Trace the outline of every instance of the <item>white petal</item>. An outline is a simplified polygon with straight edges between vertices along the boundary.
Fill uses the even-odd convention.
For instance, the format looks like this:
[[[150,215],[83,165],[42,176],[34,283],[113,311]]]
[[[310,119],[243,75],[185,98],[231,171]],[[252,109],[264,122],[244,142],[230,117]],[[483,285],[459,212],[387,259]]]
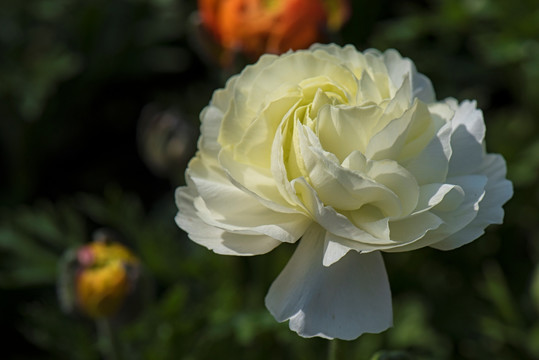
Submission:
[[[303,337],[312,337],[316,336],[352,340],[364,333],[379,333],[392,326],[391,292],[382,258],[379,252],[364,254],[350,252],[335,264],[325,267],[322,263],[324,247],[324,231],[315,225],[309,229],[304,236],[294,254],[285,268],[271,286],[265,300],[267,308],[279,322],[290,320],[289,327]]]
[[[488,181],[485,187],[485,194],[479,205],[479,210],[474,220],[464,228],[444,240],[432,245],[432,247],[442,250],[450,250],[461,246],[471,242],[483,234],[486,227],[491,224],[498,224],[502,223],[504,212],[502,206],[506,202],[512,197],[513,191],[511,182],[505,179],[506,168],[504,159],[500,155],[492,154],[487,155],[484,168],[483,173],[488,176]]]
[[[391,221],[389,224],[391,238],[395,241],[408,244],[413,243],[417,240],[422,238],[427,232],[438,228],[445,222],[434,214],[430,212],[424,212],[408,216],[408,217],[398,221]]]
[[[247,103],[247,97],[251,91],[252,85],[261,70],[278,59],[276,55],[266,54],[259,58],[255,64],[247,66],[239,75],[234,77],[232,81],[227,82],[227,88],[231,88],[229,96],[227,106],[222,108],[225,113],[219,135],[219,139],[221,143],[232,144],[238,143],[252,119],[251,115],[257,114],[252,108],[258,109],[256,104]],[[225,101],[215,101],[220,104],[225,104]]]
[[[313,188],[303,178],[293,179],[291,183],[299,197],[314,219],[317,223],[330,232],[338,236],[348,239],[355,240],[361,243],[377,245],[377,246],[394,244],[395,242],[376,238],[372,235],[356,226],[345,216],[339,213],[332,207],[326,206],[321,202]],[[369,245],[367,248],[371,248]]]
[[[424,212],[429,210],[435,206],[440,210],[447,211],[451,211],[457,208],[462,202],[465,196],[464,190],[457,185],[451,184],[432,183],[432,184],[423,185],[420,189],[420,195],[417,207],[413,213]]]
[[[341,210],[356,210],[366,203],[372,203],[380,207],[381,211],[390,215],[400,214],[402,208],[396,195],[392,190],[392,183],[384,175],[383,171],[375,171],[371,178],[384,177],[383,181],[376,182],[358,173],[340,166],[339,161],[333,154],[322,150],[319,141],[310,129],[297,123],[297,128],[302,128],[303,131],[299,131],[300,147],[303,160],[308,177],[320,200],[325,204]],[[403,182],[405,187],[410,184]],[[400,174],[394,178],[400,178]],[[416,206],[414,202],[412,209]],[[389,186],[385,186],[386,181]]]
[[[353,45],[348,45],[341,47],[334,44],[313,44],[310,49],[314,51],[313,54],[319,58],[328,59],[335,62],[341,62],[354,73],[357,78],[359,79],[364,70],[368,68],[367,62],[363,53],[359,52]]]
[[[459,103],[452,121],[454,129],[461,125],[462,125],[466,128],[467,132],[473,136],[478,143],[482,143],[484,139],[486,129],[485,128],[482,111],[476,108],[476,101],[464,101]],[[457,105],[454,99],[447,99],[446,102],[455,108]]]
[[[266,206],[281,212],[295,212],[295,210],[290,208],[290,204],[286,200],[280,193],[272,174],[270,168],[262,168],[242,163],[236,161],[232,152],[226,149],[222,149],[219,154],[219,161],[226,175],[232,184],[244,191],[260,199]]]
[[[366,103],[377,104],[381,102],[383,97],[383,93],[382,95],[379,88],[380,84],[373,80],[367,71],[363,71],[361,75],[360,81],[360,85],[358,93],[359,101],[362,103]]]
[[[426,103],[431,103],[436,101],[435,91],[429,78],[423,74],[416,71],[414,71],[412,78],[413,96],[418,98]]]
[[[343,257],[351,250],[355,249],[354,245],[359,243],[346,239],[341,238],[334,235],[326,231],[326,235],[324,241],[324,245],[323,260],[322,262],[325,267],[328,267],[339,261]]]
[[[216,90],[213,94],[210,105],[215,107],[223,112],[226,111],[233,97],[234,93],[234,89],[236,81],[239,75],[234,75],[228,79],[226,83],[225,88]]]
[[[364,243],[339,236],[331,233],[327,231],[324,242],[324,248],[323,265],[327,267],[337,262],[352,250],[363,254],[370,253],[374,251],[382,251],[386,248],[390,248],[390,246],[377,246]]]
[[[193,183],[199,196],[194,199],[194,206],[198,215],[206,224],[215,226],[225,230],[247,234],[260,234],[267,235],[284,242],[295,242],[305,231],[311,220],[302,214],[286,213],[277,212],[265,206],[256,198],[236,187],[228,181],[224,174],[219,174],[217,170],[212,171],[205,166],[203,162],[195,159],[189,164],[188,177]]]
[[[409,78],[413,92],[413,96],[427,103],[435,102],[435,95],[434,90],[430,81],[426,76],[417,72],[415,65],[409,58],[403,58],[395,49],[389,49],[384,54],[384,60],[388,69],[388,72],[393,82],[397,88],[401,86],[401,84],[405,78]]]
[[[368,136],[382,113],[382,109],[374,105],[362,107],[343,107],[327,106],[322,108],[318,115],[317,132],[321,144],[323,149],[334,154],[341,162],[351,153],[356,149],[364,153],[369,140]]]
[[[205,156],[209,156],[216,159],[221,146],[217,141],[222,120],[228,104],[232,91],[229,87],[234,83],[233,77],[227,84],[227,88],[218,90],[213,95],[211,103],[203,109],[200,115],[200,119],[201,123],[200,130],[201,135],[198,142],[198,148]]]
[[[285,156],[284,155],[282,130],[283,124],[281,124],[280,128],[276,133],[272,146],[271,163],[271,171],[278,190],[285,200],[294,207],[299,207],[303,209],[303,207],[296,196],[293,188],[288,179],[288,173],[284,161]]]
[[[479,208],[479,203],[483,198],[485,193],[484,189],[487,181],[487,177],[480,175],[471,175],[467,176],[452,178],[448,179],[448,183],[457,185],[456,189],[463,190],[465,197],[457,208],[450,210],[451,206],[448,207],[443,201],[438,204],[442,207],[434,206],[427,214],[434,214],[440,218],[443,222],[436,228],[430,230],[418,240],[414,242],[408,243],[385,250],[389,252],[399,252],[412,250],[427,246],[431,246],[445,239],[470,224],[477,215]],[[449,191],[449,205],[455,205],[453,197]]]
[[[307,51],[297,51],[291,56],[280,56],[273,63],[269,64],[259,71],[256,77],[252,82],[248,83],[248,94],[245,100],[249,106],[259,109],[264,106],[263,102],[268,94],[276,91],[281,92],[290,87],[295,87],[304,80],[318,76],[325,76],[332,79],[342,87],[348,94],[356,94],[358,87],[357,79],[349,69],[337,62],[326,59],[322,59]],[[243,84],[244,80],[241,75],[236,84]]]
[[[399,88],[405,77],[411,77],[411,85],[413,89],[413,96],[427,103],[435,102],[435,94],[431,82],[425,75],[418,73],[414,64],[409,58],[403,58],[395,49],[389,49],[383,54],[386,65],[387,66],[389,75],[395,87]]]
[[[391,160],[383,160],[381,161],[369,161],[367,168],[367,175],[376,182],[384,185],[397,195],[401,203],[401,208],[402,214],[409,214],[416,206],[418,201],[419,191],[418,185],[414,177],[405,169],[396,162]]]
[[[442,127],[418,156],[413,158],[404,164],[404,167],[413,174],[419,185],[438,182],[442,182],[447,178],[449,160],[452,152],[450,144],[451,129],[451,125],[447,125]]]
[[[279,126],[282,119],[294,110],[300,98],[298,94],[281,94],[280,98],[268,104],[246,129],[241,141],[234,148],[234,157],[236,161],[266,168],[270,166],[272,144],[276,131]]]
[[[353,223],[370,234],[377,238],[385,240],[390,240],[389,227],[389,217],[385,216],[379,209],[372,205],[366,204],[360,208],[360,209],[348,212],[343,212]]]
[[[194,199],[193,189],[186,187],[179,187],[176,192],[176,200],[179,211],[175,219],[178,226],[188,233],[189,238],[195,242],[219,254],[226,255],[247,256],[267,253],[279,245],[281,242],[268,236],[262,235],[246,235],[233,233],[207,224],[198,216],[193,205]]]
[[[391,121],[379,132],[371,138],[367,146],[365,155],[370,159],[378,160],[385,159],[392,159],[402,161],[415,157],[428,145],[437,130],[426,105],[422,102],[416,101],[413,106],[406,111],[403,115]]]
[[[482,143],[484,137],[485,129],[481,110],[475,110],[475,102],[469,102],[465,101],[458,108],[452,121],[453,130],[451,138],[451,142],[452,154],[449,163],[448,177],[471,174],[476,173],[477,169],[483,164],[484,150]]]

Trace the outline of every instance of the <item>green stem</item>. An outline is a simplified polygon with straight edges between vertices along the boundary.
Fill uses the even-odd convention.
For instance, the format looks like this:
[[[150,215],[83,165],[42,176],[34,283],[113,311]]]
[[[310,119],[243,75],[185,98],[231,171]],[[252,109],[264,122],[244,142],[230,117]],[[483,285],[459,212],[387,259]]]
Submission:
[[[328,360],[337,360],[338,357],[337,356],[338,344],[337,339],[332,339],[334,340],[329,340],[328,353]]]
[[[102,354],[103,358],[106,360],[121,360],[121,353],[119,345],[118,339],[114,330],[113,330],[111,322],[109,318],[98,318],[96,322],[98,337],[98,345]]]

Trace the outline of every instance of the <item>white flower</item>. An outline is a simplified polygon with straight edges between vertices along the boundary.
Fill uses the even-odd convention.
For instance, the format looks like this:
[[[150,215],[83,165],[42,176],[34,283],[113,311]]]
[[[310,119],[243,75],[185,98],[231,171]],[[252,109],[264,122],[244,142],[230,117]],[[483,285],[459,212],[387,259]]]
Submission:
[[[474,102],[450,100],[436,101],[430,80],[416,71],[413,63],[394,50],[358,52],[353,46],[315,45],[310,49],[277,56],[267,55],[229,80],[225,88],[215,92],[209,106],[202,111],[199,150],[186,171],[187,186],[178,188],[176,196],[179,209],[176,221],[192,240],[220,254],[235,255],[254,255],[268,252],[283,242],[292,243],[301,240],[288,264],[272,285],[266,298],[266,306],[278,321],[290,320],[290,328],[302,336],[353,339],[365,332],[378,333],[392,326],[392,314],[390,288],[380,251],[401,252],[428,246],[444,250],[454,249],[479,237],[490,223],[502,223],[504,203],[512,196],[512,184],[505,179],[506,165],[501,155],[486,154],[484,140],[485,128],[481,112]]]

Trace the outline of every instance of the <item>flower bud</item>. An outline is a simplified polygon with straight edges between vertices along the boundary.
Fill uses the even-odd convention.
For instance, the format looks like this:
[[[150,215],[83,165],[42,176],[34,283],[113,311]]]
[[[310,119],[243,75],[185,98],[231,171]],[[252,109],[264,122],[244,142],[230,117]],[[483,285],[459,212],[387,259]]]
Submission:
[[[75,250],[68,251],[64,257],[64,262],[60,273],[59,284],[59,293],[60,301],[64,310],[70,312],[75,309],[92,318],[108,317],[117,314],[124,304],[129,296],[134,293],[141,277],[141,268],[139,260],[128,248],[116,241],[106,232],[100,231],[96,233],[94,241]]]

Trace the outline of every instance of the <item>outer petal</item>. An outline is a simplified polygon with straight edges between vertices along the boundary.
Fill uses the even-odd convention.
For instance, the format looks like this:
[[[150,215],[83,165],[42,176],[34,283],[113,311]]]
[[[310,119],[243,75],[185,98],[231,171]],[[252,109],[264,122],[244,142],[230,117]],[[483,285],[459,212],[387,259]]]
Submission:
[[[321,202],[314,189],[306,182],[304,178],[296,178],[291,183],[299,198],[301,198],[306,208],[317,223],[329,232],[341,237],[357,241],[359,245],[364,246],[366,250],[372,250],[383,245],[393,245],[397,243],[390,240],[379,239],[354,225],[347,217],[340,213],[330,206],[326,206]]]
[[[451,142],[452,154],[449,163],[448,177],[451,177],[476,173],[478,168],[482,165],[484,155],[483,140],[485,132],[485,127],[482,112],[475,108],[475,102],[464,101],[459,105],[451,122],[453,127],[453,131],[451,137]],[[452,105],[456,108],[456,102]],[[447,102],[452,103],[452,101]]]
[[[427,103],[435,102],[435,95],[434,90],[430,81],[425,75],[418,73],[413,62],[407,58],[403,58],[395,49],[388,49],[383,55],[385,63],[388,69],[389,76],[397,88],[399,88],[405,77],[410,77],[412,89],[413,89],[413,96]]]
[[[414,241],[408,242],[398,246],[384,250],[388,252],[397,252],[410,251],[434,244],[441,241],[451,235],[462,229],[473,221],[476,216],[479,209],[479,203],[483,198],[486,190],[484,190],[487,180],[486,176],[476,175],[465,176],[448,179],[448,183],[455,185],[462,190],[464,194],[464,198],[460,200],[453,198],[450,191],[449,194],[448,202],[443,201],[431,208],[430,211],[422,213],[420,211],[417,215],[428,214],[437,216],[443,221],[438,227],[430,229],[421,237]],[[412,223],[406,224],[406,220],[400,220],[405,227],[399,230],[407,229],[415,231],[414,227]],[[416,215],[411,215],[410,219],[414,219]],[[452,207],[459,204],[456,208]]]
[[[211,105],[204,108],[200,115],[201,123],[200,129],[201,135],[198,142],[199,150],[205,155],[216,159],[221,148],[221,147],[217,142],[217,138],[223,115],[222,110],[214,106]]]
[[[285,268],[271,286],[265,300],[267,308],[279,322],[290,320],[289,327],[303,337],[321,336],[327,338],[354,339],[364,333],[380,333],[392,325],[391,293],[382,258],[379,252],[360,254],[354,251],[348,253],[338,262],[328,267],[322,265],[325,231],[316,225],[306,232],[294,254]]]
[[[421,153],[416,157],[404,164],[404,167],[413,174],[415,178],[420,185],[438,182],[443,182],[446,178],[448,170],[448,163],[452,152],[450,144],[451,126],[447,125],[441,128]]]
[[[202,161],[195,158],[190,164],[190,168],[187,173],[189,185],[195,187],[198,196],[194,200],[194,205],[198,215],[206,224],[218,227],[224,230],[247,234],[263,234],[284,242],[295,242],[304,232],[309,225],[311,220],[302,214],[277,212],[266,207],[256,198],[234,186],[222,172],[204,165]]]
[[[250,235],[238,234],[221,229],[207,224],[200,219],[193,205],[194,199],[193,189],[186,187],[179,187],[176,192],[176,200],[179,210],[175,219],[178,226],[188,233],[189,238],[195,242],[212,250],[216,253],[224,255],[240,255],[245,256],[256,255],[266,253],[278,246],[281,242],[268,236],[262,235]]]
[[[491,154],[493,155],[487,155],[484,167],[483,174],[488,177],[488,181],[485,187],[485,194],[479,205],[479,209],[476,217],[469,225],[449,237],[438,243],[431,245],[431,247],[443,250],[450,250],[466,244],[474,240],[483,234],[486,227],[491,224],[499,224],[503,221],[504,212],[502,206],[506,202],[512,197],[513,192],[512,183],[505,179],[506,168],[504,159],[499,155]]]
[[[237,75],[229,79],[224,89],[220,89],[214,92],[210,105],[204,108],[200,115],[201,124],[200,129],[201,135],[198,144],[199,150],[204,153],[204,154],[213,158],[217,158],[218,153],[221,148],[217,141],[218,136],[223,116],[232,100],[233,90],[237,77]]]

